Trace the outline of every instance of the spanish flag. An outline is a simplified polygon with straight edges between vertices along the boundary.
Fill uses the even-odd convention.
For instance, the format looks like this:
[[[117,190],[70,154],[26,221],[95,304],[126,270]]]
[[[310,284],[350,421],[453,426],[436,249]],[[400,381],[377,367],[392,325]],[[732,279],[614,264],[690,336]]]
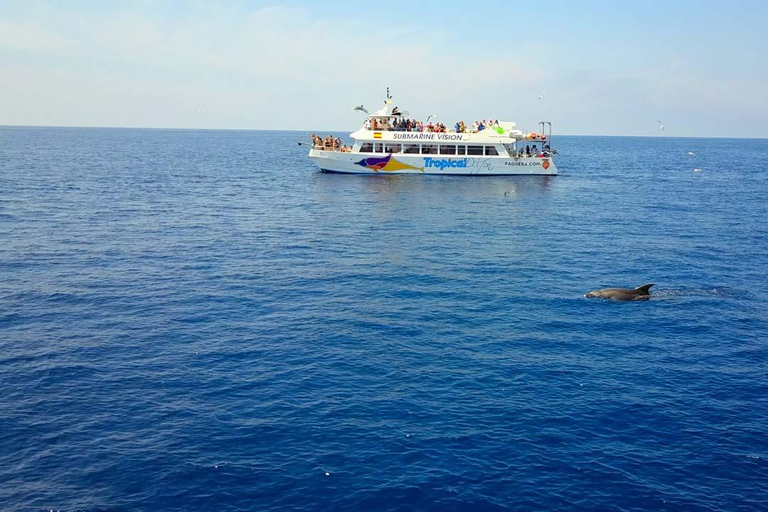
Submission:
[[[380,132],[374,132],[374,136],[373,134],[374,139],[381,139],[382,137],[382,133]]]

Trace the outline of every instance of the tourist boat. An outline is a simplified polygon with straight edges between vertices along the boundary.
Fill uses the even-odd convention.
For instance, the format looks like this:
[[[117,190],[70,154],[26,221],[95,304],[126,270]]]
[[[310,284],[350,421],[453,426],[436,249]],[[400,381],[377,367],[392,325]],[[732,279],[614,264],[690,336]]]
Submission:
[[[515,123],[498,121],[479,131],[471,130],[458,131],[454,130],[428,131],[426,127],[421,131],[407,130],[402,127],[409,113],[397,111],[388,90],[385,104],[381,109],[367,116],[362,128],[349,135],[354,141],[351,146],[345,146],[314,136],[309,158],[324,172],[357,174],[427,174],[450,175],[557,175],[557,168],[551,156],[556,152],[551,149],[551,122],[539,122],[539,132],[527,133],[517,128]],[[354,108],[368,114],[362,106]]]

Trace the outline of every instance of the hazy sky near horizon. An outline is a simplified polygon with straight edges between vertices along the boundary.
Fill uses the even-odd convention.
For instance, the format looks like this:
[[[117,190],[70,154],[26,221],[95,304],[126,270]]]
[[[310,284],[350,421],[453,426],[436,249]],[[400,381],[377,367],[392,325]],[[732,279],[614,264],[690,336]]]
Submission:
[[[768,137],[768,40],[754,21],[768,19],[768,2],[761,1],[589,2],[509,2],[399,1],[375,2],[331,1],[309,2],[134,0],[107,2],[92,0],[4,0],[0,6],[0,125],[105,126],[253,129],[354,130],[362,118],[351,110],[356,104],[378,109],[388,85],[399,107],[422,119],[433,113],[450,126],[458,119],[502,118],[532,129],[540,119],[551,120],[558,134]],[[667,127],[661,133],[657,119]]]

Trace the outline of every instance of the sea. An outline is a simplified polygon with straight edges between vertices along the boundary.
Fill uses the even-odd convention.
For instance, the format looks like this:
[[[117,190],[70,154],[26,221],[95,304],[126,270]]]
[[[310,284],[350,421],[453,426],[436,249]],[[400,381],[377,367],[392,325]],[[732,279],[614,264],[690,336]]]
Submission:
[[[308,160],[306,132],[1,127],[0,132],[0,511],[575,511],[768,511],[768,141],[706,138],[553,136],[559,176],[474,177],[323,174]],[[584,298],[592,289],[655,283],[649,301],[623,302]]]

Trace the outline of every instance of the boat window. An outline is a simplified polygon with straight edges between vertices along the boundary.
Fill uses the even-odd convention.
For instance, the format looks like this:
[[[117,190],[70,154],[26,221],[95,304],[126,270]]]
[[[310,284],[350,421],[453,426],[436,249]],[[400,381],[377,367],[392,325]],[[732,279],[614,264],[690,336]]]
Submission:
[[[385,152],[390,153],[400,153],[401,151],[401,144],[386,144],[385,147]]]
[[[466,146],[460,145],[461,146],[457,146],[457,154],[460,155],[465,155],[466,153]]]
[[[456,154],[456,146],[454,145],[440,145],[439,149],[440,153],[441,154],[448,155],[452,155]]]
[[[425,144],[423,144],[421,149],[422,149],[421,153],[424,154],[436,154],[438,153],[438,149],[437,145]]]
[[[498,156],[498,152],[495,146],[485,146],[485,155],[488,156]]]
[[[373,152],[373,144],[368,142],[364,143],[363,142],[360,148],[360,152]]]
[[[383,143],[375,143],[375,152],[378,153],[382,153],[383,151]]]
[[[484,146],[467,146],[467,154],[470,155],[482,155],[484,154],[483,147]]]
[[[418,144],[406,144],[405,143],[403,152],[406,153],[418,154],[420,149],[420,145]]]

